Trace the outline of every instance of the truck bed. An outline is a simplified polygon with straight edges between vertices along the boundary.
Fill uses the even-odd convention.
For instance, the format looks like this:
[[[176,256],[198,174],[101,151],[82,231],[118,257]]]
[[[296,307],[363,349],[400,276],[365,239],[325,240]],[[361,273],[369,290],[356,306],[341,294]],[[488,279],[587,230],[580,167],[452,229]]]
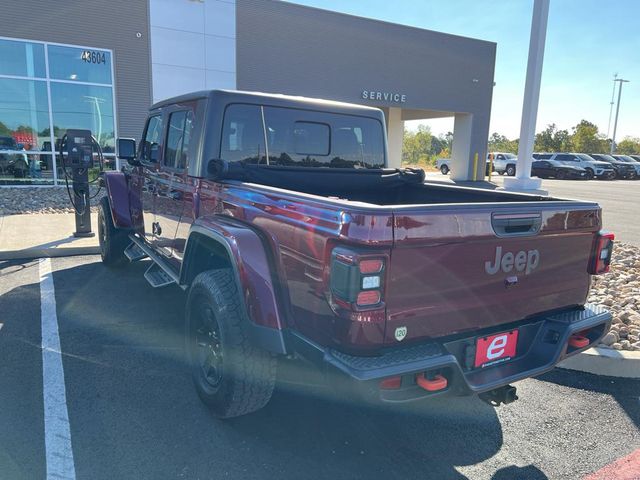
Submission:
[[[397,328],[406,328],[405,343],[508,325],[539,314],[584,305],[591,280],[587,270],[595,236],[601,227],[600,209],[597,204],[530,195],[424,183],[420,175],[414,172],[353,170],[336,172],[330,169],[270,168],[244,169],[244,175],[223,183],[223,199],[227,213],[264,230],[277,246],[289,297],[291,322],[302,332],[322,344],[331,344],[346,350],[377,348],[398,343],[393,334]],[[337,245],[375,250],[389,259],[384,274],[384,304],[375,321],[362,322],[343,312],[337,322],[327,300],[330,296],[328,282],[331,251]]]

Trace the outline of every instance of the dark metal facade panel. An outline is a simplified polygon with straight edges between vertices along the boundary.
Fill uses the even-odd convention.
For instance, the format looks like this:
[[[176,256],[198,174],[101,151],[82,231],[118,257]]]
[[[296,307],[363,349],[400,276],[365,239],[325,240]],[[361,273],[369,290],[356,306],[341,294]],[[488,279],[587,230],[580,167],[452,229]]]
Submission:
[[[6,37],[109,49],[113,50],[118,136],[140,138],[147,111],[151,103],[151,80],[149,34],[149,6],[147,0],[66,0],[58,2],[47,0],[4,0],[2,6],[2,28],[0,35]]]
[[[496,44],[489,42],[373,20],[283,2],[260,0],[237,0],[237,83],[239,89],[294,94],[381,106],[399,106],[403,108],[473,113],[476,121],[488,125],[493,87]],[[406,94],[405,103],[363,100],[362,90]]]

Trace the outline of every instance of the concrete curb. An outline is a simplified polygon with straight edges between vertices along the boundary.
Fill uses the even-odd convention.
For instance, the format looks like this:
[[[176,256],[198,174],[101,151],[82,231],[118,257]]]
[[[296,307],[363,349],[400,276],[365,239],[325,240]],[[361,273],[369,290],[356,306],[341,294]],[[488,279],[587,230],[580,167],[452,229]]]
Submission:
[[[608,376],[630,378],[640,378],[640,351],[621,351],[608,348],[598,347],[594,347],[562,361],[557,366],[560,368],[585,372],[599,375]]]
[[[99,254],[100,250],[99,246],[84,246],[82,247],[52,248],[34,248],[10,251],[0,251],[0,261],[20,259],[27,259],[47,257],[51,258],[58,257]]]

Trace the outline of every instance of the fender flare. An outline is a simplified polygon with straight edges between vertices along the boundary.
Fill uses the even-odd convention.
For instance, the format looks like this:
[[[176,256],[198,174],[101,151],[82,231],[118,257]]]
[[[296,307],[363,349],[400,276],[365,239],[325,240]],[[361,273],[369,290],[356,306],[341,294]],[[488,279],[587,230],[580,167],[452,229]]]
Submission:
[[[133,227],[130,211],[129,190],[126,176],[123,172],[117,171],[112,171],[103,173],[103,179],[110,205],[111,213],[114,225],[118,228],[127,229],[132,229]]]
[[[276,287],[272,274],[270,259],[264,244],[259,235],[251,229],[221,218],[201,217],[191,226],[185,249],[180,275],[180,285],[189,285],[195,276],[192,272],[199,267],[191,263],[189,258],[195,254],[194,250],[199,248],[198,241],[193,240],[204,237],[222,247],[226,253],[241,296],[241,303],[245,317],[251,326],[252,341],[268,351],[280,354],[287,354],[284,330],[284,322],[279,305]]]

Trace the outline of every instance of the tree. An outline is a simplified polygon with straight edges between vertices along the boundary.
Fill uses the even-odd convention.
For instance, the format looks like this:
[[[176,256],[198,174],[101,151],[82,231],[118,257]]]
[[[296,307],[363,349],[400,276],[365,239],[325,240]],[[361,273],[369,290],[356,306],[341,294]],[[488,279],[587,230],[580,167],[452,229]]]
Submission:
[[[635,138],[627,136],[620,142],[616,145],[616,149],[617,153],[626,155],[635,154],[640,154],[640,138]]]
[[[488,147],[489,151],[493,151],[511,153],[517,153],[519,143],[518,139],[514,140],[510,140],[503,135],[494,132],[489,139],[488,143]]]
[[[555,152],[570,151],[573,149],[571,141],[571,136],[567,130],[558,130],[556,124],[550,124],[541,132],[535,135],[534,151],[539,152]]]
[[[579,124],[572,128],[573,134],[571,138],[571,142],[574,150],[578,152],[589,153],[606,153],[609,147],[609,143],[605,137],[598,133],[598,129],[596,125],[586,120],[582,120]]]
[[[2,122],[0,122],[0,136],[10,136],[12,135],[12,131]]]
[[[429,127],[425,125],[419,125],[417,131],[413,132],[405,129],[403,139],[403,151],[402,158],[404,162],[411,164],[428,163],[432,144],[432,135]]]

